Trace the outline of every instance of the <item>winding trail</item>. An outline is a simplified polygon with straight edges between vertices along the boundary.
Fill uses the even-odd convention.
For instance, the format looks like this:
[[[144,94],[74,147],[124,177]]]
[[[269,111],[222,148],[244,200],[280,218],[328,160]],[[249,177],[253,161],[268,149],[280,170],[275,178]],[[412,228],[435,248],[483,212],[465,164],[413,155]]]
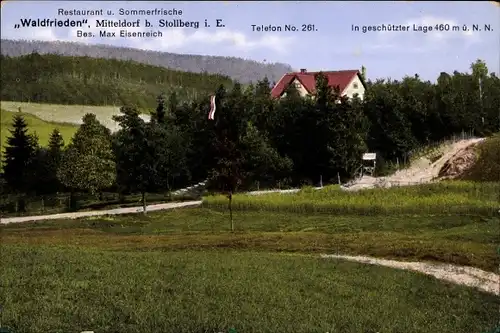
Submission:
[[[320,257],[327,259],[339,259],[389,267],[398,269],[409,270],[418,272],[433,276],[438,279],[479,289],[486,292],[500,296],[500,275],[494,273],[481,270],[476,268],[464,266],[458,266],[447,264],[416,262],[405,262],[393,260],[389,260],[363,256],[334,255],[324,254]]]
[[[0,218],[0,224],[5,224],[16,223],[45,220],[64,219],[75,219],[84,217],[127,214],[142,213],[144,208],[141,206],[136,206],[134,207],[120,208],[107,210],[91,211],[77,212],[54,214],[48,215],[28,216],[5,218]],[[186,201],[188,202],[167,203],[151,205],[146,206],[146,210],[147,212],[180,208],[197,206],[201,205],[202,201]]]

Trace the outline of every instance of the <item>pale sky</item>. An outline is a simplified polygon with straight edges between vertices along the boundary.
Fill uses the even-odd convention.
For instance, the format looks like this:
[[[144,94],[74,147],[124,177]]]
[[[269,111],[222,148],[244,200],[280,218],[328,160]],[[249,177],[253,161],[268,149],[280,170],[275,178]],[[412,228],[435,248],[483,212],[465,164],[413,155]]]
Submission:
[[[175,2],[121,1],[112,2],[48,1],[10,1],[2,1],[1,22],[1,37],[8,39],[29,39],[51,41],[72,41],[93,44],[104,44],[178,53],[231,56],[261,61],[286,63],[297,69],[305,68],[311,71],[328,70],[358,69],[365,65],[369,79],[388,78],[399,79],[406,75],[419,74],[423,79],[435,80],[441,71],[468,71],[470,64],[478,58],[485,60],[491,72],[499,73],[500,61],[500,7],[490,2],[375,2],[213,2],[179,1]],[[155,26],[151,28],[129,28],[128,31],[162,31],[162,38],[77,38],[77,30],[98,34],[99,30],[118,31],[124,28],[95,28],[95,19],[109,19],[150,20]],[[22,19],[45,19],[88,19],[88,25],[81,29],[68,27],[46,28],[13,28]],[[183,10],[182,16],[119,16],[119,8],[130,9],[151,9],[158,8]],[[252,25],[270,25],[281,26],[294,23],[300,30],[302,24],[314,24],[315,32],[262,32],[252,31]],[[410,25],[410,32],[352,32],[352,26],[374,26],[383,24]],[[78,9],[104,9],[103,17],[81,16],[58,16],[59,8],[67,10]],[[159,28],[159,19],[171,20],[200,21],[200,28]],[[429,25],[434,28],[438,24],[449,25],[450,31],[413,32],[413,24],[418,26]],[[223,19],[224,28],[215,28],[215,19]],[[473,23],[478,25],[483,31],[471,32]],[[205,18],[211,25],[210,29],[203,26]],[[484,31],[485,24],[489,25],[492,31]],[[461,30],[465,24],[471,30],[465,31]],[[114,16],[106,15],[107,10],[114,12]],[[460,31],[452,31],[454,26],[460,27]]]

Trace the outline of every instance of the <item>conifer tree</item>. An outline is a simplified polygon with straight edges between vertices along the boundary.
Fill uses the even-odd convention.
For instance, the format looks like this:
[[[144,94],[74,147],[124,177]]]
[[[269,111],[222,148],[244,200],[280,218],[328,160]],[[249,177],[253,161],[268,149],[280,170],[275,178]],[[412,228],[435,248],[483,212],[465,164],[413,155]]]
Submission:
[[[23,116],[19,115],[15,115],[13,119],[12,129],[10,130],[11,136],[7,138],[7,144],[5,148],[3,166],[4,172],[3,176],[9,191],[19,194],[18,209],[24,212],[25,206],[24,196],[33,190],[33,182],[35,178],[34,171],[34,163],[37,146],[37,139],[35,136],[28,134],[28,129],[27,124]]]
[[[166,114],[165,100],[163,95],[159,95],[157,99],[157,107],[155,111],[152,115],[152,120],[157,123],[162,124],[165,122]]]
[[[30,167],[34,158],[36,147],[36,140],[32,135],[28,134],[28,129],[27,124],[23,116],[19,115],[15,115],[13,120],[12,129],[10,130],[11,136],[7,138],[7,144],[5,148],[4,161],[4,178],[12,191],[20,193],[27,192],[30,185],[29,181],[32,170]]]

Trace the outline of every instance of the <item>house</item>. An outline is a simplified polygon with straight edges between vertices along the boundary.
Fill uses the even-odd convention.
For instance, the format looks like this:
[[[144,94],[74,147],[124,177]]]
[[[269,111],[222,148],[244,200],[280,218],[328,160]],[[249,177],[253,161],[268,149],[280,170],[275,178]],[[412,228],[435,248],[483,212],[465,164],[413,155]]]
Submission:
[[[338,87],[341,93],[341,96],[352,98],[356,93],[360,99],[363,99],[366,87],[360,71],[356,70],[344,70],[342,71],[326,71],[322,73],[328,78],[328,82],[331,87]],[[283,98],[286,94],[286,89],[293,83],[301,96],[312,95],[314,94],[315,86],[315,75],[320,72],[309,72],[305,69],[301,69],[300,72],[288,73],[283,76],[274,87],[271,92],[272,97],[277,98]]]

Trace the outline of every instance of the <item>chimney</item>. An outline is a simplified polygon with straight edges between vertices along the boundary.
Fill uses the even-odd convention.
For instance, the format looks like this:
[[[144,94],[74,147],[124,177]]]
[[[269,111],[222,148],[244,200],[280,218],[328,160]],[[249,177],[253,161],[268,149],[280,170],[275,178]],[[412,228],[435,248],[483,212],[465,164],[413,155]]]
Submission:
[[[305,69],[300,69],[301,74],[302,73],[306,73],[308,71]]]

